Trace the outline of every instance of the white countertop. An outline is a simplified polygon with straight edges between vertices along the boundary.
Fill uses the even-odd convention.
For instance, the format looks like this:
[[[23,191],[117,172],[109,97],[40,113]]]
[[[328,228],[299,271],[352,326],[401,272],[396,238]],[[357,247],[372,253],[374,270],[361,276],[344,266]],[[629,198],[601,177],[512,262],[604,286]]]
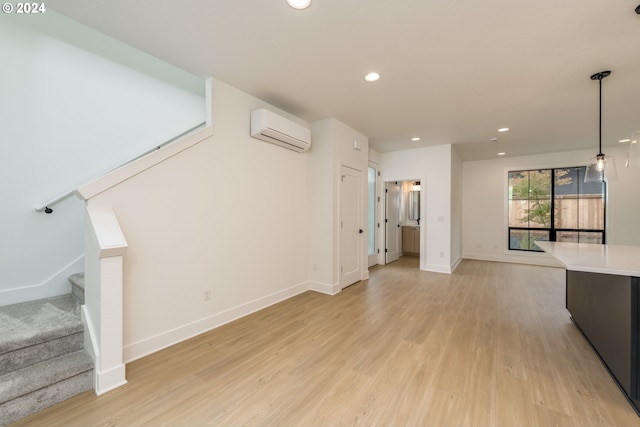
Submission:
[[[556,242],[548,242],[538,241],[536,243],[539,247],[562,263],[568,270],[639,277],[640,277],[640,246],[608,245],[580,243]]]

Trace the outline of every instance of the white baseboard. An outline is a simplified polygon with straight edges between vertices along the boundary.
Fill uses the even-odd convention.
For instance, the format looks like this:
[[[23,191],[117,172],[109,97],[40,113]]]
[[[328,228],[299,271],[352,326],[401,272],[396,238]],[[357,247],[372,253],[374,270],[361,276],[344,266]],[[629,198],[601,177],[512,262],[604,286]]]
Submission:
[[[309,282],[304,282],[294,286],[240,305],[193,322],[131,344],[125,345],[123,349],[123,358],[125,363],[135,360],[211,330],[230,322],[302,293],[310,289]]]
[[[94,385],[94,390],[98,396],[115,389],[127,383],[125,376],[125,366],[124,363],[117,366],[101,372],[97,372],[95,377],[96,381]]]
[[[452,270],[451,266],[439,265],[430,264],[426,264],[423,270],[426,271],[441,273],[447,274],[451,274]]]
[[[96,362],[99,356],[98,348],[97,344],[95,340],[96,334],[93,323],[88,313],[86,305],[81,305],[81,320],[84,326],[84,339],[83,348],[87,351],[94,362],[94,366],[98,364]],[[95,389],[95,382],[94,387]]]
[[[451,268],[451,270],[449,270],[453,273],[457,267],[458,267],[462,260],[462,257],[460,256],[452,263]]]
[[[544,266],[553,267],[563,267],[560,263],[549,255],[545,253],[528,253],[503,254],[470,253],[463,254],[463,259],[472,259],[476,260],[500,262],[523,264]]]
[[[309,289],[317,292],[329,295],[335,295],[341,291],[340,284],[328,284],[317,282],[309,282]]]

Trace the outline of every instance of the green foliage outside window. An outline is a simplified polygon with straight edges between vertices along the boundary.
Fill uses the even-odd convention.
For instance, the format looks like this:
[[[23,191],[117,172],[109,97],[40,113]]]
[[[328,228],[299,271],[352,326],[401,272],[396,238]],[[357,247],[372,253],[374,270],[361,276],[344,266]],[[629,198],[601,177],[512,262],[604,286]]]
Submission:
[[[593,240],[602,242],[604,235],[603,225],[596,220],[603,217],[604,201],[604,190],[602,186],[587,187],[579,177],[584,174],[584,167],[514,171],[508,173],[509,195],[509,249],[541,251],[534,243],[541,240],[586,241]],[[590,225],[586,230],[579,224]],[[561,228],[557,228],[559,224],[568,224]]]

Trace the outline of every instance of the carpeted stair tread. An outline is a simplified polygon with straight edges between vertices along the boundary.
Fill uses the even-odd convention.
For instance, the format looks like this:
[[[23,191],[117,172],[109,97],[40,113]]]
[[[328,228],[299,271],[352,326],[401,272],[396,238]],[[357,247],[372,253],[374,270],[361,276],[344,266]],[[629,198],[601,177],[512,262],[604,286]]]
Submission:
[[[83,272],[79,273],[76,273],[69,276],[68,280],[73,284],[81,288],[82,290],[85,287],[84,280],[85,277]]]
[[[91,390],[93,385],[93,375],[92,362],[85,350],[68,354],[0,377],[0,427],[4,427],[20,419],[35,413],[78,394]]]
[[[84,348],[84,329],[80,316],[80,303],[77,297],[68,295],[0,307],[0,427],[3,427],[19,419],[32,414],[75,395],[92,389],[94,362]]]
[[[15,399],[0,405],[0,427],[4,427],[16,421],[54,405],[81,393],[91,390],[93,382],[92,371],[87,371],[74,376]]]
[[[80,304],[84,304],[85,292],[85,277],[84,272],[81,272],[70,275],[68,279],[71,284],[72,288],[72,295],[77,298]]]
[[[55,297],[0,307],[0,354],[35,345],[56,339],[82,331],[83,327],[80,317],[80,306],[75,298],[70,295]]]
[[[56,358],[51,359],[29,367],[0,376],[0,405],[24,395],[28,394],[87,371],[93,370],[93,362],[91,358],[85,350],[82,350]]]
[[[84,341],[84,336],[83,332],[78,332],[38,344],[20,348],[18,349],[0,354],[0,376],[41,362],[45,360],[54,358],[83,349]]]

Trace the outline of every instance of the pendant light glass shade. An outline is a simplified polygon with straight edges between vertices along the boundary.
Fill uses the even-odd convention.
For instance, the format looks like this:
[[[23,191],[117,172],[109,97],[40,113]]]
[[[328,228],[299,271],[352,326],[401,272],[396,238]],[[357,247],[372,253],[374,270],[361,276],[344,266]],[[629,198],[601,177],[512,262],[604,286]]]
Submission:
[[[626,167],[640,167],[640,131],[635,131],[632,135],[629,145],[628,157],[627,158]]]
[[[591,158],[587,166],[584,181],[587,182],[594,182],[613,181],[617,180],[617,173],[615,167],[615,162],[611,156],[606,156],[602,152],[602,80],[611,74],[611,71],[603,71],[590,76],[591,80],[599,80],[599,151],[595,158]]]
[[[596,168],[595,158],[589,161],[591,162],[587,165],[586,169],[584,181],[585,183],[594,182],[600,182],[604,181],[604,173],[601,169],[599,172]]]
[[[587,164],[584,181],[585,183],[592,182],[617,181],[617,174],[614,157],[602,155],[589,159],[589,163]]]

